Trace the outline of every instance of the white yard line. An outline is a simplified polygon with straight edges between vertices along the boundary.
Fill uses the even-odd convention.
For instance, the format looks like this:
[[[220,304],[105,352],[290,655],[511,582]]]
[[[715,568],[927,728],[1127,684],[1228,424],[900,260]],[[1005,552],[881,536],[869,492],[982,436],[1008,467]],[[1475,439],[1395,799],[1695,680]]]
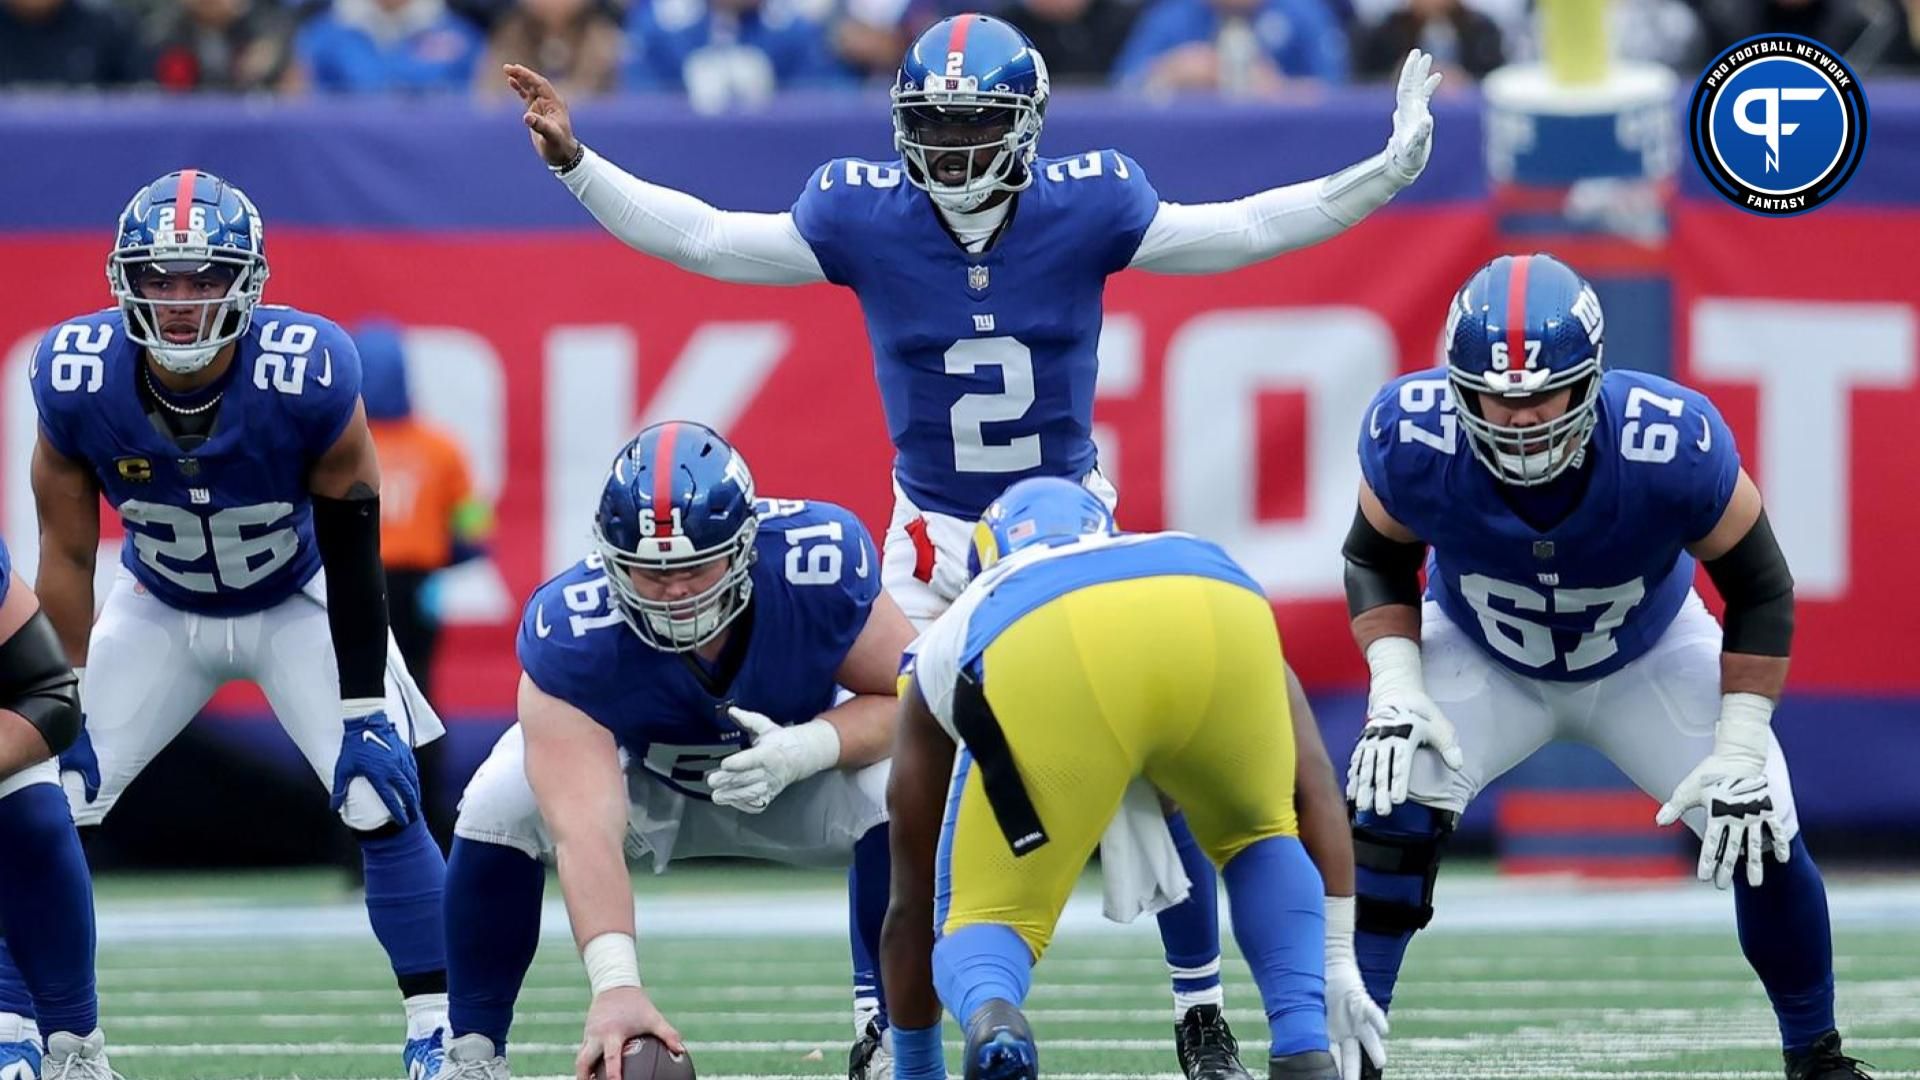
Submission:
[[[1729,929],[1732,925],[1731,896],[1694,882],[1628,887],[1534,879],[1470,878],[1449,886],[1443,875],[1436,904],[1439,913],[1430,934],[1476,931]],[[371,939],[364,908],[351,902],[301,906],[107,901],[100,905],[98,924],[101,946],[143,942]],[[814,891],[790,894],[685,894],[639,898],[642,937],[842,937],[846,931],[846,908],[839,894]],[[1837,926],[1906,929],[1920,901],[1920,880],[1836,883],[1828,889],[1832,919]],[[1098,894],[1083,888],[1066,907],[1061,934],[1151,933],[1151,923],[1128,928],[1103,919]],[[555,898],[544,906],[543,935],[564,938],[569,932],[563,905]]]

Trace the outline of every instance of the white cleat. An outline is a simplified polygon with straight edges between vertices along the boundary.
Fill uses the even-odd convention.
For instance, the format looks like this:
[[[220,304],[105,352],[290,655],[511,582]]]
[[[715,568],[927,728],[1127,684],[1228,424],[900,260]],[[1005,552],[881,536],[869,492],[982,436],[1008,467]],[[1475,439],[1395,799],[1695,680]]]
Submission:
[[[446,1047],[440,1071],[433,1075],[432,1080],[510,1080],[511,1075],[507,1059],[497,1054],[491,1041],[483,1034],[470,1034],[453,1039]]]
[[[47,1048],[42,1071],[42,1080],[125,1080],[109,1066],[103,1031],[97,1028],[83,1039],[68,1032],[56,1032],[47,1037]]]

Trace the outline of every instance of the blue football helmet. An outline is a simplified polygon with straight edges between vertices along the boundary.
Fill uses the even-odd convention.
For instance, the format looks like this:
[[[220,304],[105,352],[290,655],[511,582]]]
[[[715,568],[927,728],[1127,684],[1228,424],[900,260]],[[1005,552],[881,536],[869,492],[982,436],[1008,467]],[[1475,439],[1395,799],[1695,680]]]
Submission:
[[[1455,296],[1444,332],[1448,377],[1460,422],[1466,427],[1473,452],[1501,481],[1521,487],[1548,483],[1582,460],[1595,423],[1602,367],[1604,321],[1596,293],[1580,275],[1549,254],[1498,257],[1475,273]],[[1481,395],[1527,400],[1564,389],[1571,394],[1565,411],[1550,421],[1525,427],[1497,424],[1484,417]]]
[[[160,367],[180,375],[208,366],[223,347],[245,335],[269,275],[260,216],[252,201],[239,189],[211,173],[188,169],[161,176],[138,191],[123,209],[106,271],[111,290],[122,312],[129,338],[146,349]],[[218,297],[147,297],[168,276],[215,277],[225,290]]]
[[[670,421],[648,427],[627,444],[613,463],[594,522],[593,539],[619,608],[629,625],[650,646],[668,652],[689,652],[711,641],[749,606],[758,519],[753,481],[743,457],[717,433],[697,423]],[[652,599],[642,594],[633,577],[636,571],[659,573],[699,571],[722,559],[727,565],[716,581],[696,594],[678,599]]]
[[[895,148],[902,154],[908,179],[944,208],[957,213],[975,210],[997,191],[1018,191],[1032,184],[1032,167],[1050,90],[1045,62],[1022,32],[1003,20],[988,15],[960,14],[940,21],[922,33],[909,47],[891,92]],[[935,160],[956,154],[966,160],[965,176],[957,183],[938,179]]]
[[[1056,544],[1088,535],[1114,535],[1118,530],[1110,507],[1096,494],[1079,484],[1061,478],[1041,477],[1016,482],[991,503],[975,527],[968,560],[969,578],[976,577],[1019,550],[1038,544]]]

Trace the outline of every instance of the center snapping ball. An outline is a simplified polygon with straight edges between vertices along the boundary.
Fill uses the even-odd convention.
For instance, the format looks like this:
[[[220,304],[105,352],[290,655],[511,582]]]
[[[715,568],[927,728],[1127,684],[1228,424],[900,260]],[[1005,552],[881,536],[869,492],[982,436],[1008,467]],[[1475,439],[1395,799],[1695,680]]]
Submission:
[[[674,1055],[658,1038],[648,1035],[629,1040],[622,1055],[621,1072],[623,1080],[695,1080],[696,1075],[690,1054]],[[593,1080],[606,1080],[607,1074],[604,1062],[596,1064],[591,1073]]]

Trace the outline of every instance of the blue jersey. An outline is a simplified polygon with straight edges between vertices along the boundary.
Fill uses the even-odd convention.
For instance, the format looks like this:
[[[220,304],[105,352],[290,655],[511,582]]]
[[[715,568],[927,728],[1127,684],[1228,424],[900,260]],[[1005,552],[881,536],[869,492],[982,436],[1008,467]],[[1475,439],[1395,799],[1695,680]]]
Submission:
[[[610,730],[633,761],[684,794],[704,798],[710,794],[703,778],[720,760],[744,747],[743,733],[726,710],[731,705],[758,712],[783,725],[804,724],[834,706],[837,674],[861,631],[879,591],[879,560],[869,533],[853,513],[830,503],[761,499],[750,608],[730,630],[749,635],[729,685],[712,686],[714,668],[694,656],[654,650],[629,628],[612,597],[600,558],[591,556],[540,586],[526,606],[516,642],[524,673],[546,694],[570,704]],[[724,664],[737,644],[731,641],[720,657]]]
[[[10,593],[12,572],[11,555],[3,539],[0,539],[0,604],[4,604],[5,600]]]
[[[111,309],[65,322],[49,331],[36,348],[30,375],[42,435],[55,451],[90,469],[126,527],[121,561],[141,585],[172,608],[226,617],[267,609],[295,594],[321,568],[312,528],[309,474],[320,457],[338,440],[357,408],[360,379],[359,357],[348,335],[328,319],[283,306],[260,306],[243,336],[208,440],[188,452],[154,426],[140,392],[144,351],[128,339],[120,310]]]
[[[1696,565],[1684,548],[1707,535],[1720,520],[1732,496],[1741,465],[1731,432],[1707,397],[1664,378],[1637,372],[1609,370],[1602,374],[1596,424],[1578,477],[1571,472],[1554,483],[1585,482],[1586,490],[1558,525],[1538,530],[1513,511],[1506,498],[1539,496],[1508,491],[1476,457],[1457,418],[1444,371],[1432,370],[1397,378],[1373,400],[1360,437],[1362,473],[1390,515],[1432,547],[1427,593],[1453,622],[1509,668],[1526,676],[1559,681],[1585,681],[1605,676],[1644,654],[1667,628],[1690,592]]]
[[[1097,464],[1091,432],[1105,279],[1128,266],[1159,207],[1158,196],[1137,163],[1110,149],[1069,159],[1038,159],[1032,186],[1017,195],[999,239],[985,253],[969,254],[952,238],[927,194],[908,183],[900,165],[838,158],[822,167],[793,207],[793,219],[831,282],[852,287],[862,305],[900,484],[923,509],[972,519],[1013,482],[1037,475],[1080,479]]]

